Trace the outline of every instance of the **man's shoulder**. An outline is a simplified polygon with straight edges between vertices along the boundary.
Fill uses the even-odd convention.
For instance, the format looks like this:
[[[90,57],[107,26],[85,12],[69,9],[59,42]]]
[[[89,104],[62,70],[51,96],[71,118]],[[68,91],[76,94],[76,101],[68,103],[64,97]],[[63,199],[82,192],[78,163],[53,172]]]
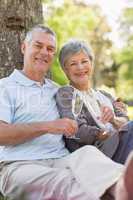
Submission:
[[[12,80],[11,76],[10,75],[7,77],[1,78],[0,81],[0,92],[2,95],[3,91],[6,91],[8,94],[13,95],[15,94],[16,90],[16,82]]]
[[[49,79],[46,79],[46,83],[50,86],[54,88],[58,88],[57,89],[61,87],[59,84]]]
[[[5,78],[1,78],[0,81],[0,86],[9,86],[7,85],[11,82],[10,77],[3,77]]]

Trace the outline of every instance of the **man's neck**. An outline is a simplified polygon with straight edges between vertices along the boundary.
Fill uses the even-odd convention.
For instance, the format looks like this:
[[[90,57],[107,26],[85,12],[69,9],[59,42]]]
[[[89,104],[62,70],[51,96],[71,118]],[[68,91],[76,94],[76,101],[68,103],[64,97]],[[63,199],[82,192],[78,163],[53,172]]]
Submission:
[[[34,81],[39,82],[40,82],[40,83],[42,86],[45,81],[45,75],[42,75],[42,73],[38,74],[40,73],[37,73],[25,70],[24,68],[22,71],[22,72],[25,76]]]

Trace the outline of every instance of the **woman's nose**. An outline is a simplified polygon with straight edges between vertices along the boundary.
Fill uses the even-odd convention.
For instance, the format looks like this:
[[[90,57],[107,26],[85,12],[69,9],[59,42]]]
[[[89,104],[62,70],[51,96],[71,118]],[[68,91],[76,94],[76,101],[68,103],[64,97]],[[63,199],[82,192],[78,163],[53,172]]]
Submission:
[[[77,65],[78,69],[83,69],[84,67],[85,66],[81,63],[78,63]]]

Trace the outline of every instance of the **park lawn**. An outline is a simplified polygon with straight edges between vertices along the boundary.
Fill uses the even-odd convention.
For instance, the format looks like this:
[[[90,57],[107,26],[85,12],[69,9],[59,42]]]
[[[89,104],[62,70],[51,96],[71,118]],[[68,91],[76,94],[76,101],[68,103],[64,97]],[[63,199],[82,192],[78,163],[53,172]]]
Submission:
[[[2,197],[0,194],[0,200],[10,200],[5,197]]]
[[[133,120],[133,106],[129,106],[128,109],[128,115],[130,120]]]

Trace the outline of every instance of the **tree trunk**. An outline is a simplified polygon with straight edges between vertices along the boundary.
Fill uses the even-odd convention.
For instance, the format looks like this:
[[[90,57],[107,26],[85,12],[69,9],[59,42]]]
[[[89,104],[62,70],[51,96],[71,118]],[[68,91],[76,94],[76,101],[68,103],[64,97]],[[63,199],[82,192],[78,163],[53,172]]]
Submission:
[[[10,74],[13,70],[15,68],[21,69],[23,64],[23,60],[22,55],[20,49],[20,45],[22,41],[24,38],[25,34],[29,28],[36,24],[41,23],[43,22],[42,7],[42,5],[41,0],[0,0],[0,78],[4,77]]]

